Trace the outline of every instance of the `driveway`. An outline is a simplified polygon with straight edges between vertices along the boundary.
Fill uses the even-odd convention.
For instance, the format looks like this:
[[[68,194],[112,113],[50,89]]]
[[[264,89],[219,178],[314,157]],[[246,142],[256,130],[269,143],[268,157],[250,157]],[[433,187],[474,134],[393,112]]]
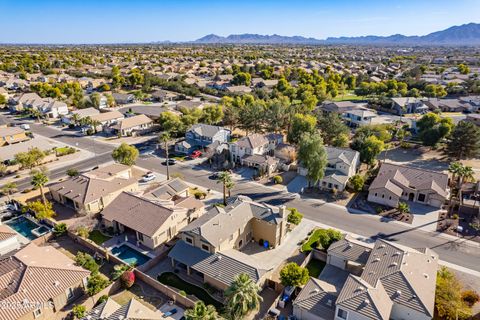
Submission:
[[[287,191],[293,193],[301,193],[301,192],[304,188],[308,186],[308,182],[305,176],[297,175],[287,186]]]
[[[429,231],[434,232],[436,231],[437,223],[440,209],[434,207],[428,206],[413,202],[407,202],[410,208],[410,213],[414,216],[412,224],[412,227],[421,229],[425,231]]]

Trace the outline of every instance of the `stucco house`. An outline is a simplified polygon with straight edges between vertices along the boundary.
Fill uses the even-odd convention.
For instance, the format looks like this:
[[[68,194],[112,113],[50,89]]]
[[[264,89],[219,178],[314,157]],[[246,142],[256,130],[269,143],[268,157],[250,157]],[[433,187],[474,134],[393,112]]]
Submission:
[[[40,247],[31,243],[21,249],[0,257],[0,278],[4,280],[0,286],[1,291],[0,304],[7,306],[18,306],[10,308],[0,308],[0,319],[19,320],[48,320],[56,318],[56,313],[75,300],[83,295],[90,272],[76,265],[72,260],[52,246],[44,246]]]
[[[428,170],[396,165],[388,163],[383,163],[376,177],[369,187],[368,201],[392,207],[396,207],[400,201],[411,201],[439,208],[443,205],[448,198],[449,193],[448,184],[448,175],[444,173],[432,171]]]
[[[153,120],[142,114],[140,114],[120,120],[115,124],[110,127],[117,133],[122,136],[127,136],[139,134],[150,130],[153,126]]]
[[[120,194],[124,191],[128,191],[132,192],[138,190],[138,180],[133,176],[131,167],[115,163],[68,179],[49,186],[49,190],[52,197],[55,201],[73,209],[79,213],[84,214],[89,214],[98,213],[115,199]]]
[[[241,138],[238,141],[230,143],[229,148],[231,161],[237,163],[242,164],[242,159],[249,156],[256,155],[273,155],[276,148],[279,144],[283,143],[283,135],[274,133],[264,134],[254,133]]]
[[[29,138],[26,134],[25,130],[24,130],[19,127],[8,127],[4,126],[6,127],[0,127],[0,146],[9,145],[29,140]]]
[[[231,131],[223,127],[219,126],[210,125],[204,124],[195,124],[186,132],[184,141],[181,141],[175,144],[175,151],[180,153],[189,154],[195,150],[206,148],[216,142],[225,143],[229,141],[230,137]]]

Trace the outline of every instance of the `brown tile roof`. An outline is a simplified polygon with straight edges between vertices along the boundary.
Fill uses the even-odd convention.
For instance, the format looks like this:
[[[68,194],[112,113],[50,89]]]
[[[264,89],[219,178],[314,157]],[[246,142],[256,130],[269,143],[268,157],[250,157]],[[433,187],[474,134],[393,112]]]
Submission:
[[[382,188],[386,188],[395,194],[401,195],[403,188],[408,188],[420,190],[432,190],[441,196],[447,197],[448,175],[444,173],[421,169],[396,165],[388,163],[383,163],[380,168],[379,173],[370,186],[369,190]]]
[[[328,255],[333,254],[349,261],[353,261],[359,263],[364,264],[367,262],[369,255],[371,251],[371,247],[366,246],[365,244],[347,235],[344,239],[334,242],[328,249]]]
[[[0,261],[0,295],[1,303],[14,303],[26,301],[35,302],[41,302],[45,303],[51,299],[65,293],[66,289],[75,286],[81,282],[85,277],[89,276],[90,272],[80,267],[74,265],[74,262],[66,256],[51,246],[39,247],[31,243],[11,256]],[[24,308],[0,308],[0,319],[16,319],[29,312],[31,312],[36,308],[32,306]]]
[[[102,122],[117,119],[122,119],[124,118],[123,114],[116,110],[108,112],[102,113],[90,116],[91,119],[94,120]]]
[[[11,228],[7,225],[0,224],[0,241],[3,241],[16,236],[16,232]]]
[[[139,126],[144,124],[148,124],[153,122],[153,120],[149,118],[145,115],[144,114],[140,114],[127,118],[126,118],[118,122],[115,126],[118,130],[120,130],[127,129]]]
[[[128,320],[158,320],[163,319],[161,311],[154,311],[150,309],[140,302],[133,298],[126,304],[122,306],[120,305],[110,298],[109,299],[96,307],[85,316],[82,320],[117,320],[121,319]]]

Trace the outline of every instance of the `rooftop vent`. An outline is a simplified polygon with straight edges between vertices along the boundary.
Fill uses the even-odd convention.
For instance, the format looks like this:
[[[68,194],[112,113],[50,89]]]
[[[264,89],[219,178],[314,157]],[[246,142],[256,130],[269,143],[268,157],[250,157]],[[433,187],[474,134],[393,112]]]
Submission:
[[[317,288],[315,288],[314,291],[315,293],[319,293],[321,291]]]
[[[55,287],[57,287],[61,284],[60,283],[59,281],[55,281],[54,284]]]
[[[425,273],[423,275],[427,280],[429,277],[429,275]]]
[[[377,257],[372,261],[377,262],[381,261],[380,260],[380,259],[381,258]]]
[[[395,293],[395,294],[397,297],[401,296],[401,290],[397,290]]]
[[[328,299],[326,305],[328,306],[332,306],[333,302],[333,301],[329,299],[329,301]]]
[[[371,303],[370,302],[368,299],[365,299],[363,302],[364,305],[367,306]]]
[[[396,266],[399,264],[397,262],[393,262],[389,265],[392,266]]]
[[[394,256],[398,256],[401,254],[399,253],[401,252],[397,251],[392,255]]]

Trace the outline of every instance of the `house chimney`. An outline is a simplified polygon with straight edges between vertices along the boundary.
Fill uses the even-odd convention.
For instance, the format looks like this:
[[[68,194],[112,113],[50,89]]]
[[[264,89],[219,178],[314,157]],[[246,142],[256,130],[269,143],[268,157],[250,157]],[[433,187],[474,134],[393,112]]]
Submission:
[[[279,206],[279,212],[281,217],[286,221],[288,216],[288,211],[285,205],[281,205],[283,206]]]

